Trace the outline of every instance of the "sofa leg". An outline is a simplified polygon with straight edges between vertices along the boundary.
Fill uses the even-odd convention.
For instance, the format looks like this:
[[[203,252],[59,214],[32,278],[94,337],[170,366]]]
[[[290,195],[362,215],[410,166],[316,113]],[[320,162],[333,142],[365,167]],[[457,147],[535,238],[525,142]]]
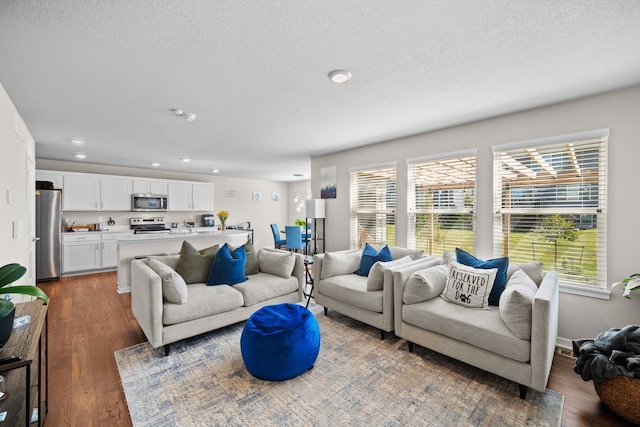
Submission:
[[[410,353],[413,352],[414,344],[412,342],[408,341],[407,344],[408,342],[408,348]]]
[[[324,312],[325,316],[326,316],[328,312],[328,308],[326,307],[324,307]]]
[[[168,344],[164,345],[165,357],[168,356],[169,356],[170,352],[170,346],[171,345]]]
[[[526,396],[528,390],[528,387],[523,385],[519,384],[519,388],[520,398],[525,400]]]
[[[384,330],[380,330],[380,339],[383,340],[385,339],[385,332]]]

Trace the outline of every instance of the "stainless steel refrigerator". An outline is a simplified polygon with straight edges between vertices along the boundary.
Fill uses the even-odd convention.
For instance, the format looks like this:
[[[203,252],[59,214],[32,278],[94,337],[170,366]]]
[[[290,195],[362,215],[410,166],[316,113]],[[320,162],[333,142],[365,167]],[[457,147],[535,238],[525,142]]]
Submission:
[[[61,229],[62,225],[61,220],[61,190],[36,190],[36,200],[35,204],[36,212],[36,281],[53,280],[58,280],[61,276]]]

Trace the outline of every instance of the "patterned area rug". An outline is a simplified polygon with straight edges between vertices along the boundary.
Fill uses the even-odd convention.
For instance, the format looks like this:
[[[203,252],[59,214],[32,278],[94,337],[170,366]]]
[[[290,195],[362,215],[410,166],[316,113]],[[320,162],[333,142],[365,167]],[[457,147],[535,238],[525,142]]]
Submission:
[[[244,368],[239,345],[242,323],[174,344],[169,357],[164,357],[163,349],[153,349],[147,342],[115,352],[133,426],[211,426],[215,425],[306,426],[399,426],[410,425],[433,426],[560,426],[564,397],[551,390],[541,393],[529,389],[526,400],[520,399],[517,384],[418,346],[409,354],[406,341],[389,334],[384,341],[379,339],[379,331],[330,310],[329,315],[317,314],[321,332],[321,350],[314,367],[296,378],[282,382],[265,382],[252,377]]]

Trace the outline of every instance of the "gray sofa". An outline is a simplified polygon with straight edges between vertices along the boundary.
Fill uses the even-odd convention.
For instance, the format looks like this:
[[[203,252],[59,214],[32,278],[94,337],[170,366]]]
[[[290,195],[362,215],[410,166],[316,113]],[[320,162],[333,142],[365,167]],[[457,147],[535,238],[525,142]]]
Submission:
[[[423,301],[410,292],[407,283],[416,277],[411,270],[401,270],[394,272],[394,313],[395,334],[409,342],[409,350],[413,351],[413,343],[417,344],[513,381],[519,384],[521,398],[525,398],[528,387],[544,392],[546,388],[556,343],[558,320],[558,278],[556,272],[543,272],[540,264],[540,274],[532,274],[525,270],[538,287],[529,290],[534,302],[528,308],[530,312],[530,331],[526,330],[518,337],[503,320],[502,310],[509,310],[509,306],[501,299],[500,306],[486,310],[469,308],[448,302],[437,296],[437,289]],[[520,266],[510,264],[507,275],[509,279]],[[528,331],[531,338],[525,339]]]
[[[420,266],[427,260],[422,257],[422,251],[408,249],[396,247],[390,247],[393,262],[404,259],[404,262],[383,268],[375,265],[368,276],[361,276],[352,273],[358,269],[362,254],[362,249],[357,249],[329,252],[314,255],[313,269],[315,280],[314,294],[316,303],[323,306],[325,314],[331,309],[380,329],[382,340],[386,333],[394,330],[393,302],[393,271],[403,268],[408,269],[425,268]]]
[[[149,260],[134,260],[131,264],[131,297],[132,311],[153,348],[164,346],[165,354],[169,355],[169,344],[248,319],[252,313],[264,306],[273,304],[302,302],[304,279],[304,259],[302,255],[284,251],[262,248],[257,251],[259,273],[250,275],[247,281],[234,285],[222,285],[208,286],[204,283],[197,283],[186,285],[188,296],[184,305],[167,301],[163,296],[163,279],[148,264]],[[282,273],[282,263],[278,261],[279,254],[296,257],[289,277]],[[155,258],[173,269],[177,270],[179,255],[169,255]]]

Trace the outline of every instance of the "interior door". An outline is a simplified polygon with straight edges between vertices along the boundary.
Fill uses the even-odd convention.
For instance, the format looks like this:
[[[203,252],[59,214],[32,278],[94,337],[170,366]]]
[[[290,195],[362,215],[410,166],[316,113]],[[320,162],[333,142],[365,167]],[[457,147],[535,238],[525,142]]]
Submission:
[[[27,194],[28,230],[28,264],[27,268],[28,282],[30,284],[35,284],[36,280],[36,248],[35,215],[35,164],[32,160],[27,158],[26,160],[27,182],[26,181]]]

